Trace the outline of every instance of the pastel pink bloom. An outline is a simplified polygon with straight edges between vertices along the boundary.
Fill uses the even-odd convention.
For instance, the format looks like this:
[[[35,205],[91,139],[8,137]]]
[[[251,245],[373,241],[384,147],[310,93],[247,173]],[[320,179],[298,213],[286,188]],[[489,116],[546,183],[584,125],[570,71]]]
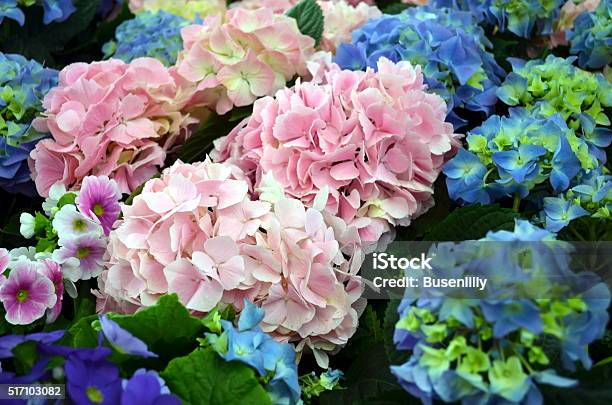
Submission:
[[[39,263],[41,264],[39,272],[47,277],[53,283],[55,290],[55,294],[57,299],[55,305],[51,308],[47,310],[47,316],[46,323],[52,323],[57,319],[61,311],[62,307],[63,295],[64,289],[62,273],[60,265],[56,262],[48,259],[44,259]]]
[[[75,202],[82,213],[92,219],[98,220],[104,230],[107,237],[113,225],[118,218],[121,211],[119,202],[121,199],[121,193],[117,184],[114,180],[110,180],[107,176],[88,176],[83,179],[81,188]]]
[[[362,282],[357,274],[361,261],[359,232],[340,218],[305,206],[300,200],[287,198],[271,201],[254,200],[250,194],[251,185],[242,170],[232,163],[217,164],[207,161],[188,165],[179,161],[163,171],[160,178],[149,180],[130,206],[122,205],[123,218],[109,236],[109,258],[99,279],[98,311],[135,311],[138,307],[153,305],[162,294],[173,293],[195,314],[202,315],[217,306],[233,305],[240,313],[245,298],[266,309],[267,317],[261,326],[277,339],[307,345],[324,359],[326,353],[344,345],[356,330],[358,317],[362,309]]]
[[[119,60],[111,60],[89,64],[77,63],[68,66],[60,72],[59,85],[50,91],[43,101],[44,111],[42,117],[36,119],[33,124],[38,130],[52,133],[52,138],[39,142],[31,154],[29,163],[39,194],[46,197],[51,186],[58,182],[63,183],[67,189],[78,189],[86,176],[106,176],[115,180],[122,194],[130,192],[154,174],[163,163],[169,150],[184,141],[189,134],[189,126],[197,120],[181,112],[190,94],[179,86],[174,74],[154,58],[139,58],[127,64]]]
[[[0,248],[0,274],[2,274],[6,269],[10,260],[10,255],[7,249],[3,248]]]
[[[350,42],[352,33],[363,25],[370,19],[378,17],[382,15],[381,11],[375,6],[373,1],[353,0],[321,0],[317,2],[323,11],[324,17],[324,28],[323,35],[318,47],[320,49],[331,52],[335,52],[337,46],[341,43],[346,42]],[[243,1],[232,3],[231,7],[253,10],[263,8],[278,14],[283,14],[300,1],[296,0],[243,0]]]
[[[0,300],[4,305],[6,312],[5,318],[10,323],[16,325],[27,325],[42,317],[49,308],[53,308],[57,301],[55,290],[53,283],[49,278],[37,271],[37,264],[29,261],[24,260],[16,263],[11,270],[8,278],[0,287]]]
[[[282,14],[274,14],[273,9],[261,8],[254,10],[238,7],[230,10],[224,15],[215,15],[207,18],[202,25],[194,25],[184,28],[182,32],[184,49],[179,56],[176,66],[176,73],[186,81],[184,88],[194,88],[194,93],[189,101],[188,108],[204,107],[215,111],[220,114],[224,114],[234,106],[244,106],[252,104],[256,98],[266,95],[272,95],[294,77],[307,74],[306,61],[314,49],[314,40],[310,37],[301,34],[295,20]]]
[[[307,206],[313,206],[316,195],[327,194],[326,210],[359,229],[362,241],[369,245],[379,242],[383,234],[390,232],[395,225],[408,225],[412,219],[427,211],[433,204],[433,185],[445,161],[453,155],[458,145],[458,135],[453,134],[452,126],[445,122],[445,104],[440,97],[426,92],[420,67],[413,67],[407,62],[393,63],[383,58],[379,61],[377,72],[370,70],[363,72],[341,71],[338,66],[322,58],[310,64],[314,82],[296,84],[293,88],[280,91],[274,96],[256,100],[252,116],[236,127],[228,136],[217,141],[213,158],[218,162],[228,161],[241,167],[254,185],[255,190],[259,189],[265,176],[270,174],[289,196],[299,199]]]

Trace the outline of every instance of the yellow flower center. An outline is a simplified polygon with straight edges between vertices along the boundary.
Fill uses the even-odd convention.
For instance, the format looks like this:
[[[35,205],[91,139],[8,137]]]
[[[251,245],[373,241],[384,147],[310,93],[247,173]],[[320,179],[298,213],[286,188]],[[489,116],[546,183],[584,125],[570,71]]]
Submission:
[[[29,294],[28,290],[23,289],[19,289],[16,294],[16,298],[18,302],[24,302],[27,298]]]
[[[93,208],[93,211],[95,215],[99,217],[103,215],[104,213],[104,208],[99,204],[95,204]]]
[[[82,259],[88,257],[91,251],[92,250],[88,247],[80,247],[79,249],[78,247],[76,254],[77,258]]]
[[[104,398],[104,396],[100,390],[96,387],[95,386],[91,386],[86,389],[86,394],[89,400],[94,403],[98,404],[103,402]]]

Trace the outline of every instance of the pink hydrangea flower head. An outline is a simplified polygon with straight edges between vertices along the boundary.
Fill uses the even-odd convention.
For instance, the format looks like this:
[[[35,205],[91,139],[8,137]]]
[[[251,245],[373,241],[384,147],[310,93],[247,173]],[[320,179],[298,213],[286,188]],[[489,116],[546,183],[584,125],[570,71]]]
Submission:
[[[251,186],[241,169],[229,163],[218,164],[207,160],[201,163],[185,164],[179,161],[163,171],[161,178],[149,180],[131,205],[122,205],[123,218],[118,227],[110,233],[109,259],[99,279],[98,306],[100,310],[134,310],[138,307],[152,305],[162,294],[175,293],[194,314],[204,314],[217,306],[232,305],[240,312],[246,299],[266,308],[265,330],[280,340],[301,342],[308,337],[308,347],[325,352],[343,345],[355,331],[360,310],[362,283],[357,274],[360,263],[360,242],[357,230],[349,226],[341,219],[305,206],[300,200],[286,198],[270,192],[271,201],[253,200],[249,191]]]
[[[122,193],[129,193],[153,175],[165,160],[166,153],[189,136],[188,127],[197,120],[181,112],[187,98],[171,71],[154,58],[139,58],[128,64],[114,59],[90,64],[76,63],[68,66],[61,71],[59,85],[48,93],[43,102],[45,110],[42,117],[34,121],[34,125],[39,131],[50,132],[53,138],[42,140],[31,153],[30,166],[39,194],[46,197],[51,187],[60,181],[68,189],[78,189],[86,176],[106,176],[115,180]]]
[[[79,194],[75,201],[80,211],[90,218],[99,221],[103,228],[106,235],[108,236],[113,224],[117,220],[121,210],[119,202],[121,198],[121,193],[115,181],[110,179],[106,176],[86,176],[83,180]]]
[[[307,206],[312,206],[317,195],[323,190],[328,195],[326,207],[329,212],[358,227],[363,243],[374,244],[395,225],[406,225],[433,205],[433,185],[445,161],[453,155],[458,145],[458,135],[454,134],[452,125],[445,122],[446,106],[441,98],[426,91],[420,69],[405,62],[393,63],[383,57],[379,62],[377,72],[370,70],[364,72],[342,71],[337,65],[324,61],[311,64],[311,68],[317,71],[313,82],[296,84],[293,88],[279,91],[274,97],[263,98],[255,102],[253,115],[235,128],[228,136],[218,141],[213,156],[217,162],[228,161],[240,166],[258,189],[269,173],[289,196],[299,199]]]
[[[38,264],[27,260],[19,260],[12,268],[8,278],[0,287],[0,300],[3,304],[6,311],[5,317],[8,322],[15,325],[27,325],[42,317],[48,309],[55,306],[57,299],[53,282],[46,276],[37,270]]]
[[[324,19],[324,29],[322,39],[318,48],[331,52],[335,52],[336,47],[341,43],[346,42],[350,42],[352,32],[364,25],[368,20],[382,15],[381,11],[375,6],[373,1],[347,0],[322,0],[317,2],[323,11]],[[232,4],[232,7],[236,7],[253,10],[264,8],[278,14],[284,14],[292,7],[297,4],[300,0],[245,0]]]
[[[263,8],[252,10],[241,8],[233,8],[224,15],[217,15],[207,18],[203,25],[194,25],[184,28],[182,32],[184,48],[177,61],[177,74],[195,87],[195,93],[189,103],[190,107],[204,107],[224,114],[234,106],[244,106],[252,104],[257,97],[272,94],[295,76],[306,75],[306,60],[313,51],[314,40],[300,32],[294,19],[281,14],[274,14],[272,10]]]

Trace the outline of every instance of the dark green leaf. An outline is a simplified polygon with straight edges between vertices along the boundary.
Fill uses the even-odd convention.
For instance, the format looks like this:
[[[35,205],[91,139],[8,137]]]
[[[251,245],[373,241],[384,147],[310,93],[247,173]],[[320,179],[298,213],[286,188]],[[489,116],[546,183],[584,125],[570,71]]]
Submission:
[[[198,404],[217,405],[243,405],[247,404],[260,405],[272,404],[270,398],[257,379],[254,370],[244,364],[236,362],[226,362],[210,349],[197,349],[189,355],[172,360],[161,374],[162,377],[172,392],[180,397],[185,405]]]
[[[60,198],[57,204],[57,208],[61,208],[66,205],[75,205],[75,201],[77,196],[75,193],[67,193]]]
[[[455,210],[443,220],[432,226],[429,231],[425,236],[425,240],[434,241],[452,241],[475,240],[485,237],[488,231],[511,230],[514,228],[514,221],[518,218],[518,214],[509,209],[499,207],[496,203],[495,205],[473,205],[460,208]]]
[[[390,300],[386,308],[383,326],[384,342],[385,351],[390,364],[393,365],[399,365],[406,361],[410,353],[407,351],[398,351],[393,341],[393,337],[396,323],[399,321],[399,315],[397,310],[400,300]]]
[[[27,374],[35,363],[38,357],[37,348],[37,343],[33,341],[26,341],[13,348],[14,359],[15,371],[20,375]]]
[[[321,40],[324,26],[324,18],[322,10],[315,0],[303,0],[286,12],[286,15],[295,19],[299,29],[302,34],[307,35],[313,38],[317,44]]]
[[[577,378],[580,382],[578,386],[573,388],[559,388],[551,386],[541,385],[540,388],[544,397],[544,403],[548,405],[582,404],[597,405],[609,405],[612,401],[612,389],[610,382],[612,379],[612,365],[596,367],[588,371],[583,371],[574,376],[570,376],[570,378]]]
[[[183,162],[190,163],[203,161],[208,153],[213,149],[213,141],[228,134],[236,125],[237,117],[233,122],[231,114],[221,115],[213,114],[204,122],[200,126],[179,150],[179,157]]]

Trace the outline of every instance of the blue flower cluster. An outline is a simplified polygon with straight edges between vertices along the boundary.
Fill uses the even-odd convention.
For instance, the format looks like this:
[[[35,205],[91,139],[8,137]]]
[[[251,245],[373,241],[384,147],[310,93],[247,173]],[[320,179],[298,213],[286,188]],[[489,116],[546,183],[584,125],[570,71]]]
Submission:
[[[612,62],[612,0],[602,0],[597,9],[593,12],[580,14],[574,22],[573,29],[566,33],[571,44],[570,53],[578,55],[578,62],[581,67],[597,69],[602,68]]]
[[[10,192],[19,192],[31,194],[33,189],[30,179],[30,172],[27,165],[27,159],[36,142],[44,136],[33,129],[31,124],[36,115],[42,111],[42,99],[49,90],[57,84],[58,72],[52,69],[45,68],[37,62],[16,54],[4,54],[0,52],[0,187]]]
[[[479,22],[498,28],[502,32],[509,31],[520,37],[529,38],[536,36],[546,36],[552,34],[553,23],[558,19],[561,7],[566,0],[429,0],[432,6],[451,8],[469,12],[475,16]]]
[[[301,390],[299,385],[295,351],[292,345],[275,341],[271,336],[266,333],[258,326],[264,316],[264,311],[253,304],[245,300],[245,307],[241,313],[237,328],[231,322],[224,320],[219,320],[224,333],[220,335],[212,333],[207,334],[208,343],[227,361],[238,361],[253,367],[261,376],[266,378],[267,382],[266,388],[274,404],[295,404],[300,403],[300,396]]]
[[[550,242],[554,235],[525,221],[518,221],[513,232],[506,231],[491,233],[481,242],[441,243],[428,253],[443,252],[446,268],[435,270],[458,277],[479,275],[495,281],[495,288],[488,289],[486,296],[479,299],[458,298],[448,291],[425,291],[417,298],[404,298],[398,308],[400,319],[396,324],[394,340],[398,350],[412,350],[408,362],[390,369],[406,391],[428,403],[438,400],[467,403],[519,403],[538,405],[544,402],[538,386],[543,384],[564,387],[576,386],[577,381],[559,375],[552,367],[546,347],[557,346],[563,370],[575,371],[576,363],[587,369],[593,365],[588,353],[588,345],[603,335],[609,316],[610,292],[604,283],[591,278],[592,274],[576,274],[569,267],[571,247],[564,242]],[[568,284],[583,285],[588,278],[587,287],[578,292],[567,290]],[[500,262],[505,263],[505,272],[498,272]]]
[[[461,149],[456,156],[447,163],[443,170],[446,175],[449,194],[452,199],[469,204],[478,203],[487,204],[515,194],[524,199],[536,185],[549,182],[554,193],[559,193],[569,189],[572,180],[582,171],[587,171],[599,167],[600,163],[595,155],[589,152],[594,147],[575,134],[566,124],[565,120],[558,114],[545,117],[522,108],[514,108],[509,111],[509,117],[491,116],[480,126],[469,132],[467,136],[468,150]]]
[[[135,18],[122,23],[116,30],[116,40],[106,43],[103,48],[105,58],[115,57],[129,63],[133,60],[140,57],[155,57],[167,66],[173,65],[176,61],[178,54],[182,47],[181,29],[189,24],[187,20],[179,16],[160,10],[155,12],[147,11],[137,14]]]
[[[350,44],[341,44],[338,48],[334,61],[344,69],[363,70],[367,67],[376,68],[379,57],[385,57],[395,62],[405,60],[422,66],[424,75],[429,88],[444,98],[448,105],[449,115],[447,119],[457,127],[463,126],[466,122],[460,110],[479,111],[490,114],[497,100],[495,92],[505,73],[485,47],[490,45],[482,30],[469,13],[447,9],[438,9],[427,7],[408,8],[399,15],[387,15],[371,20],[354,33]]]
[[[44,12],[43,19],[43,23],[47,25],[54,22],[63,22],[73,14],[76,10],[72,0],[0,0],[0,25],[5,18],[11,19],[23,26],[25,22],[25,15],[19,6],[31,6],[35,4],[42,5]]]
[[[612,176],[603,174],[601,169],[593,170],[589,173],[578,176],[575,186],[571,188],[564,194],[559,195],[556,197],[545,197],[543,200],[543,210],[541,216],[546,227],[550,231],[557,232],[565,227],[573,220],[577,218],[589,216],[602,220],[608,221],[612,221]]]
[[[38,333],[27,335],[8,335],[0,338],[0,360],[13,357],[12,349],[23,342],[30,341],[37,342],[38,360],[27,375],[19,376],[11,372],[0,372],[0,383],[11,384],[49,381],[54,378],[50,365],[53,358],[58,355],[64,359],[63,372],[58,374],[65,376],[68,396],[76,404],[112,404],[131,405],[136,403],[146,405],[180,405],[180,400],[171,394],[164,381],[154,370],[137,369],[129,379],[121,379],[118,367],[108,359],[113,350],[101,345],[105,337],[112,346],[121,352],[144,357],[157,356],[147,350],[146,344],[123,329],[115,322],[103,317],[99,320],[102,325],[102,331],[99,335],[99,346],[94,348],[73,348],[54,344],[62,338],[64,331],[57,331],[49,333]]]

